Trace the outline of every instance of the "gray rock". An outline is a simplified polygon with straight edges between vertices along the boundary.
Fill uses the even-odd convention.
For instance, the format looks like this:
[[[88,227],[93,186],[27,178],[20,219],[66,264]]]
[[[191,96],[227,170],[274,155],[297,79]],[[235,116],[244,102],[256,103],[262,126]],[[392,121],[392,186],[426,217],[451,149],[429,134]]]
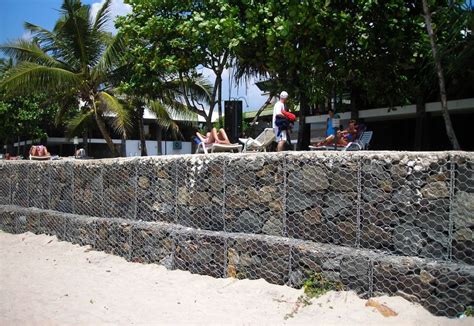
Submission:
[[[454,239],[460,242],[469,241],[474,241],[474,232],[472,229],[468,228],[461,228],[457,230],[456,230],[454,234]]]
[[[407,186],[403,186],[395,191],[392,196],[392,202],[395,204],[409,204],[415,201],[415,192]]]
[[[474,193],[470,193],[464,192],[459,191],[456,195],[453,203],[452,210],[452,217],[456,228],[465,227],[470,228],[474,227]]]
[[[290,272],[289,281],[290,281],[290,285],[294,287],[301,287],[303,284],[305,280],[305,277],[302,271],[298,270],[295,270]]]
[[[301,171],[297,171],[290,173],[288,179],[289,185],[293,186],[300,187],[306,192],[320,191],[325,190],[329,188],[329,181],[326,170],[321,167],[317,166],[305,166],[301,168]]]
[[[174,205],[166,203],[155,202],[152,207],[153,210],[161,214],[166,214],[172,212],[174,209]]]
[[[362,193],[362,198],[363,198],[365,202],[372,204],[385,201],[391,196],[387,193],[381,189],[377,188],[363,188]]]
[[[364,225],[361,230],[361,243],[364,247],[380,249],[387,249],[391,247],[392,243],[392,235],[383,228],[372,224]]]
[[[170,270],[173,269],[173,260],[171,255],[169,255],[160,260],[159,264],[164,266],[166,268]]]
[[[394,228],[393,234],[393,238],[395,250],[405,255],[416,256],[420,251],[423,247],[426,241],[422,238],[421,230],[413,225],[404,224],[398,226]]]
[[[432,199],[444,198],[449,197],[449,191],[445,181],[436,181],[435,182],[429,183],[421,189],[421,192],[423,196],[423,198]]]
[[[331,184],[331,189],[338,192],[352,192],[357,191],[358,178],[356,169],[355,167],[351,169],[349,168],[336,168],[331,171],[329,180]]]
[[[270,217],[265,223],[262,229],[262,233],[270,235],[281,236],[283,235],[283,222],[281,217]]]

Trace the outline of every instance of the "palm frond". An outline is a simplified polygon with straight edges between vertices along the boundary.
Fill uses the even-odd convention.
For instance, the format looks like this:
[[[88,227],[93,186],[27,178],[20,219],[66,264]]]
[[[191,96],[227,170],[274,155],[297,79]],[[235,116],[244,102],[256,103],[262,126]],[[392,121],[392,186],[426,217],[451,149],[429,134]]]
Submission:
[[[123,39],[120,33],[114,37],[103,53],[97,64],[94,68],[92,74],[96,77],[105,75],[109,72],[116,68],[122,63],[122,59],[124,54],[124,44]]]
[[[83,71],[88,70],[88,66],[94,66],[99,58],[103,48],[101,43],[93,29],[93,23],[91,17],[90,7],[86,5],[82,5],[79,0],[64,0],[61,10],[62,16],[59,22],[57,23],[54,31],[69,50],[69,52],[64,54],[68,60],[79,62],[80,66],[75,68]]]
[[[154,104],[158,103],[166,110],[168,114],[173,120],[183,122],[181,123],[192,125],[198,120],[198,116],[195,111],[190,110],[186,105],[180,102],[173,98],[167,97],[160,97],[160,99],[152,101]]]
[[[97,13],[94,24],[93,28],[98,31],[102,30],[106,23],[108,22],[109,18],[110,10],[111,0],[106,0],[102,7],[100,9]]]
[[[3,88],[9,92],[15,94],[28,92],[57,90],[66,89],[79,86],[81,81],[80,76],[62,68],[49,67],[28,62],[23,62],[9,70],[9,75],[0,82],[0,88]]]
[[[113,114],[113,126],[116,131],[126,136],[127,132],[131,125],[130,112],[121,104],[117,98],[106,92],[102,90],[98,95],[101,106],[103,111]]]
[[[28,40],[20,39],[14,42],[9,42],[0,46],[0,50],[9,56],[19,61],[26,61],[35,63],[51,67],[66,68],[64,64],[50,56],[46,53],[39,47],[37,43]]]
[[[164,129],[171,131],[173,135],[178,135],[182,136],[177,123],[170,114],[167,109],[163,104],[158,101],[149,101],[148,106],[149,110],[155,114],[156,118],[157,124]]]
[[[4,76],[14,65],[13,59],[11,57],[6,59],[4,58],[0,58],[0,79],[4,77]]]
[[[80,135],[88,126],[92,124],[94,117],[94,112],[93,110],[89,110],[87,111],[78,113],[75,117],[68,121],[66,131],[66,137],[68,138],[72,138],[73,136]]]
[[[196,77],[184,77],[180,80],[181,79],[173,79],[166,82],[164,86],[173,92],[181,93],[183,96],[187,96],[191,98],[195,101],[208,104],[210,102],[212,90],[212,84],[205,78],[201,76]]]
[[[27,31],[31,32],[34,41],[38,43],[38,45],[43,51],[47,53],[51,51],[57,54],[61,47],[61,42],[54,33],[40,26],[28,22],[24,22],[24,27]],[[59,55],[55,55],[55,57],[60,57]]]

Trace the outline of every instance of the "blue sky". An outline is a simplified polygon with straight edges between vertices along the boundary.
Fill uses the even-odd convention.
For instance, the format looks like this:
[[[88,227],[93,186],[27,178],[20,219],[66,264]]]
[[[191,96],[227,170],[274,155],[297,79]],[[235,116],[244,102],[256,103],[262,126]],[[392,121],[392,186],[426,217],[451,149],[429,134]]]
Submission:
[[[12,41],[22,37],[28,37],[28,33],[24,30],[23,25],[25,21],[38,25],[47,29],[52,29],[56,20],[59,16],[59,10],[63,1],[61,0],[0,0],[0,43],[4,43],[8,41]],[[239,87],[235,87],[235,83],[232,83],[230,97],[233,98],[244,97],[248,104],[248,109],[245,100],[243,106],[245,111],[258,109],[265,101],[267,97],[261,97],[261,93],[251,80],[247,86],[244,84]],[[123,15],[130,11],[130,7],[123,4],[123,0],[112,0],[111,12],[113,16]],[[229,89],[228,76],[229,72],[225,71],[223,75],[223,100],[229,99]],[[92,5],[92,11],[97,12],[104,0],[81,0],[85,4]],[[203,71],[203,74],[208,75],[210,72]],[[114,29],[111,24],[108,29]]]
[[[62,0],[0,0],[0,42],[2,43],[22,37],[25,32],[22,24],[26,21],[41,26],[48,29],[52,29],[56,20],[59,15],[58,11],[62,3]],[[100,1],[88,0],[83,0],[83,3],[90,4]]]

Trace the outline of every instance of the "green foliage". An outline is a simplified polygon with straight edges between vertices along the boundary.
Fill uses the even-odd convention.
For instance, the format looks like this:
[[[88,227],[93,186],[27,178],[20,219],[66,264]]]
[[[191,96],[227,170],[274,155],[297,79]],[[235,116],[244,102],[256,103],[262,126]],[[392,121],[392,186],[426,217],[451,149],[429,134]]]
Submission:
[[[468,308],[467,306],[464,312],[464,315],[467,317],[474,317],[474,310],[472,306],[468,306]]]
[[[152,1],[130,0],[126,2],[132,6],[133,12],[125,17],[119,18],[117,22],[120,31],[125,37],[125,42],[128,48],[127,57],[131,70],[130,83],[143,93],[148,94],[156,93],[161,84],[161,80],[168,78],[175,79],[180,82],[180,91],[182,99],[189,108],[206,119],[208,128],[211,128],[211,117],[221,95],[222,75],[223,70],[230,65],[234,48],[240,44],[242,36],[240,32],[242,28],[237,17],[242,13],[236,5],[231,5],[228,0],[200,1],[176,1],[162,0]],[[203,76],[197,71],[196,67],[205,67],[213,72],[215,76],[205,102],[200,101],[198,94],[188,87],[187,80],[195,80]]]
[[[13,97],[0,96],[0,144],[7,144],[17,140],[18,137],[27,137],[31,139],[41,139],[47,137],[47,131],[54,126],[54,117],[58,109],[58,105],[54,103],[48,102],[48,96],[45,94],[38,94],[34,95]]]
[[[247,134],[247,132],[250,128],[250,123],[251,122],[247,121],[247,115],[244,111],[242,118],[242,132],[243,134]]]
[[[218,130],[222,128],[224,128],[224,117],[222,117],[218,119],[213,123],[213,127],[217,129]]]
[[[303,283],[304,293],[310,298],[316,298],[330,291],[339,291],[343,290],[343,285],[339,282],[332,282],[325,279],[321,273],[314,273]]]
[[[80,112],[74,107],[73,111],[79,115],[69,124],[71,132],[72,127],[85,126],[80,122],[84,116],[93,116],[113,155],[115,155],[115,147],[112,143],[109,130],[112,127],[124,134],[130,123],[127,111],[114,96],[114,83],[119,77],[123,62],[121,56],[123,52],[122,40],[120,35],[113,37],[103,29],[107,21],[111,0],[106,0],[93,21],[90,6],[82,4],[80,0],[64,0],[60,10],[60,16],[52,32],[30,23],[25,23],[25,28],[32,33],[33,37],[31,41],[20,40],[0,45],[2,51],[16,60],[17,64],[10,68],[0,83],[0,87],[10,94],[24,96],[33,92],[61,93],[69,99],[59,102],[69,104],[80,99],[84,104]],[[113,125],[108,129],[104,123],[106,114],[111,112],[114,114]],[[71,107],[60,107],[58,118],[64,116],[64,112]],[[83,130],[72,130],[77,133]]]

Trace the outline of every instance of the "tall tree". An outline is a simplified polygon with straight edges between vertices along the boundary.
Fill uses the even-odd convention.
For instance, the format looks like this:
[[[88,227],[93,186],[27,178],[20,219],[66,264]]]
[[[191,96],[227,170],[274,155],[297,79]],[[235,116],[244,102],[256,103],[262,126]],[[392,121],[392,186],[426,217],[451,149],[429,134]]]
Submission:
[[[52,31],[30,23],[25,23],[25,28],[32,33],[33,37],[31,41],[21,40],[11,43],[3,44],[0,48],[3,52],[17,60],[18,64],[10,70],[8,76],[1,81],[0,87],[13,94],[25,94],[32,91],[62,91],[75,97],[83,103],[82,109],[69,125],[71,129],[81,128],[87,121],[94,120],[105,140],[113,156],[117,155],[107,123],[112,118],[113,122],[112,127],[124,134],[130,123],[129,113],[115,96],[109,82],[121,62],[120,58],[122,45],[120,36],[113,37],[105,31],[105,26],[108,20],[111,0],[106,0],[96,16],[92,17],[90,6],[82,4],[80,0],[64,0],[60,12],[61,16]]]
[[[441,63],[441,59],[439,56],[438,48],[436,42],[432,24],[431,13],[429,5],[427,0],[422,0],[424,16],[426,24],[427,34],[428,32],[432,52],[433,58],[436,68],[439,84],[440,97],[441,101],[442,113],[445,124],[447,135],[452,145],[454,150],[460,150],[460,146],[453,128],[452,124],[448,110],[446,90],[446,86],[443,68]]]
[[[191,110],[205,118],[208,128],[212,128],[212,116],[216,106],[221,113],[222,85],[222,75],[224,71],[230,64],[233,48],[239,43],[239,20],[235,18],[239,11],[226,0],[204,1],[180,1],[160,0],[148,2],[137,0],[127,0],[133,9],[132,13],[118,21],[119,30],[126,35],[127,45],[130,49],[129,54],[134,70],[134,78],[140,84],[153,83],[156,79],[148,79],[150,75],[157,74],[172,75],[180,81],[182,99]],[[195,87],[191,85],[195,79],[201,75],[198,70],[206,67],[213,75],[212,89],[208,95],[209,103],[205,104],[200,99]]]

